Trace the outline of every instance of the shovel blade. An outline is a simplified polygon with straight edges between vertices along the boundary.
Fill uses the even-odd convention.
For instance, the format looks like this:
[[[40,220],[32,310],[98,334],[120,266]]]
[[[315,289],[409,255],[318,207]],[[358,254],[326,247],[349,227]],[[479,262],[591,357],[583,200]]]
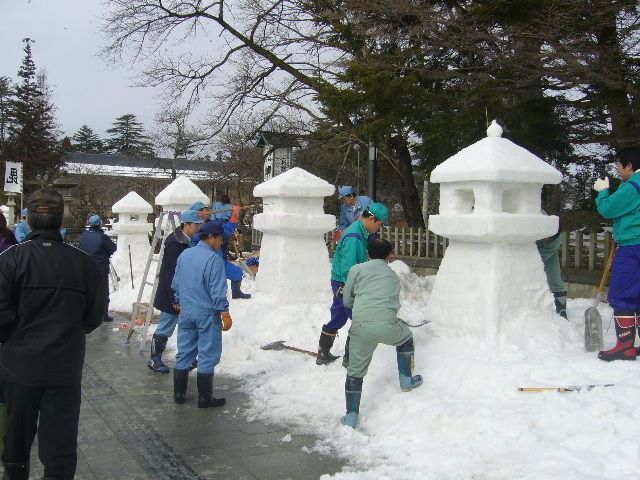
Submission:
[[[585,350],[588,352],[592,352],[600,350],[603,348],[603,342],[602,319],[600,314],[596,307],[592,306],[585,311],[584,318]]]
[[[267,344],[260,347],[261,349],[266,350],[280,350],[285,349],[284,342],[285,344],[285,340],[280,340],[282,341],[278,341]]]

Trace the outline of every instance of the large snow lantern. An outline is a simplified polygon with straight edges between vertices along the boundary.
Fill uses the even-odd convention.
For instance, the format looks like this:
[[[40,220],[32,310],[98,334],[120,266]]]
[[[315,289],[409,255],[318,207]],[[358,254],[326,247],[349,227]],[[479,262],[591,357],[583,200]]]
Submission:
[[[138,283],[142,276],[150,248],[149,235],[152,230],[152,224],[147,222],[148,214],[153,213],[153,207],[133,190],[113,205],[112,212],[118,213],[118,221],[113,224],[113,229],[117,234],[117,249],[112,258],[112,262],[120,279],[120,289],[131,285],[131,271],[133,270],[134,281]]]
[[[335,225],[335,216],[323,213],[323,198],[332,195],[335,190],[334,186],[300,168],[295,167],[255,187],[253,193],[255,197],[263,197],[265,206],[262,212],[254,217],[254,227],[264,233],[260,251],[260,266],[256,281],[256,290],[276,299],[280,303],[302,303],[325,302],[330,300],[330,261],[323,234],[333,229]]]
[[[178,214],[183,211],[187,210],[189,206],[198,201],[202,202],[206,205],[209,205],[210,200],[194,182],[184,175],[180,175],[173,181],[155,197],[155,204],[161,207],[164,212],[174,212]],[[169,222],[169,218],[165,216],[163,228],[166,228]],[[177,215],[174,219],[177,227],[180,222]]]
[[[560,172],[525,149],[502,137],[502,129],[494,120],[487,130],[487,137],[464,149],[435,168],[431,175],[431,182],[441,183],[439,215],[430,216],[429,229],[437,234],[448,238],[450,242],[439,269],[426,313],[441,336],[470,336],[482,338],[491,345],[496,345],[504,322],[517,322],[538,317],[545,312],[553,312],[552,298],[547,287],[543,265],[534,241],[554,235],[558,229],[558,217],[541,214],[541,191],[543,184],[559,184],[562,177]]]

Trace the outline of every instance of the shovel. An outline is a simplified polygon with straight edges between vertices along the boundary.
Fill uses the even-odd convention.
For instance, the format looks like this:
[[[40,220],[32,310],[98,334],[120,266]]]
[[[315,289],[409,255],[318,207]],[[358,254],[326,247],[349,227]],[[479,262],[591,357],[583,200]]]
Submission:
[[[314,357],[318,356],[317,352],[314,352],[290,346],[284,344],[286,340],[281,340],[264,345],[259,348],[266,350],[282,350],[286,349],[307,354]]]
[[[603,274],[595,299],[593,306],[589,307],[584,313],[585,331],[585,351],[591,352],[603,349],[603,340],[602,321],[601,316],[597,309],[597,307],[600,302],[610,275],[611,268],[617,249],[617,245],[614,241]]]

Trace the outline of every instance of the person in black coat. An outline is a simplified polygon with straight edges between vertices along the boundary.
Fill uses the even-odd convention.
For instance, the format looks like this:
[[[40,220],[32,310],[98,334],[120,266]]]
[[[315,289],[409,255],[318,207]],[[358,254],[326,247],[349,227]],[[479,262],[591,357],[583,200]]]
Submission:
[[[44,478],[70,479],[74,477],[77,460],[77,439],[81,394],[81,378],[85,352],[85,336],[100,325],[104,308],[104,298],[99,271],[94,262],[81,250],[63,243],[59,230],[63,215],[63,198],[54,190],[38,190],[30,196],[27,203],[30,233],[23,243],[16,245],[0,254],[0,369],[8,415],[2,460],[6,479],[25,479],[29,478],[29,458],[32,444],[37,431],[39,456],[44,466]]]
[[[190,246],[190,240],[198,232],[203,221],[196,210],[188,210],[181,213],[181,225],[166,238],[162,262],[160,267],[158,284],[154,300],[154,307],[161,312],[159,323],[151,341],[151,355],[146,365],[153,371],[161,373],[169,373],[170,369],[162,362],[162,356],[168,341],[175,329],[178,320],[179,306],[175,298],[175,294],[171,286],[178,258],[182,252]]]
[[[105,299],[106,299],[103,316],[103,322],[110,322],[114,319],[108,315],[108,310],[110,298],[109,295],[109,274],[110,266],[109,262],[110,258],[117,248],[116,244],[104,233],[100,227],[102,220],[98,215],[91,215],[89,219],[89,230],[84,231],[82,235],[79,247],[91,257],[98,267],[101,275],[101,281],[104,291]]]

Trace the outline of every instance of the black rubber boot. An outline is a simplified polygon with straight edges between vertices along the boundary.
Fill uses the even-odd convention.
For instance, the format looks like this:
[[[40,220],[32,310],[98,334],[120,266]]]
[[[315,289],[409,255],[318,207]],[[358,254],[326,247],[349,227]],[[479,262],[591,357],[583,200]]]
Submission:
[[[206,374],[198,373],[197,376],[198,398],[198,408],[220,407],[226,404],[226,400],[223,398],[213,398],[213,382],[214,374]]]
[[[242,280],[239,280],[235,281],[231,281],[232,299],[247,299],[251,298],[251,294],[246,294],[241,291],[241,286]]]
[[[567,319],[567,310],[566,312],[567,304],[567,292],[565,291],[563,292],[554,292],[554,299],[556,311],[559,315],[566,319]]]
[[[347,338],[345,346],[345,351],[342,362],[342,366],[345,368],[348,368],[349,362],[349,350],[350,334]]]
[[[3,480],[28,480],[29,476],[29,462],[23,463],[13,463],[2,460],[4,471]]]
[[[330,350],[333,345],[335,338],[337,334],[337,330],[332,330],[325,327],[327,326],[323,326],[319,340],[318,353],[316,360],[316,365],[322,365],[331,363],[340,357],[331,354]]]
[[[184,404],[186,400],[186,395],[188,382],[189,370],[182,370],[174,369],[174,400],[176,404]]]

